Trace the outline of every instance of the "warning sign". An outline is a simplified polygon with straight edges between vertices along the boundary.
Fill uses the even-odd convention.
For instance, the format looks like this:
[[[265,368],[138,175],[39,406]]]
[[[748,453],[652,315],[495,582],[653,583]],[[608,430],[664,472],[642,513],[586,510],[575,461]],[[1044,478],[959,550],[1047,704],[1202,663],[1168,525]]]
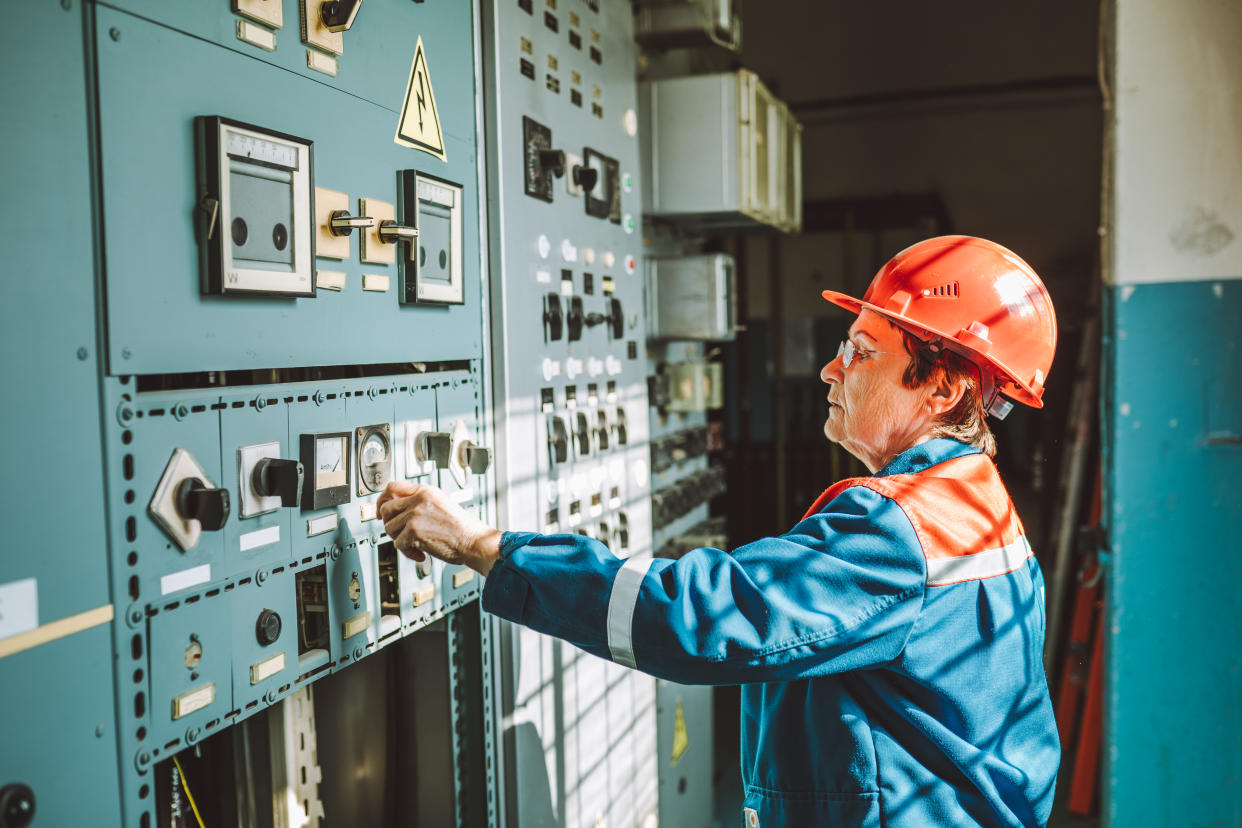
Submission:
[[[675,766],[689,746],[688,731],[686,723],[682,699],[678,697],[676,705],[671,760],[671,764]]]
[[[417,41],[415,54],[412,62],[403,104],[395,138],[396,143],[426,152],[442,160],[446,160],[442,129],[439,121],[433,88],[427,66],[423,43],[420,36]]]

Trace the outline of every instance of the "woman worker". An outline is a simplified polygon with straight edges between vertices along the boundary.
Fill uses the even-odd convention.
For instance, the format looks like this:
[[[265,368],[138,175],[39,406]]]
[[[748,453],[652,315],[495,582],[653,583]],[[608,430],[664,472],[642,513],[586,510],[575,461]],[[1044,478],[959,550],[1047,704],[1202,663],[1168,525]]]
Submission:
[[[681,684],[742,684],[743,823],[747,826],[1036,826],[1049,818],[1060,749],[1043,669],[1044,589],[1040,570],[992,458],[996,446],[985,417],[1009,411],[1006,397],[1038,408],[1054,351],[1057,325],[1048,292],[1030,266],[1000,244],[954,235],[923,241],[899,253],[879,271],[861,301],[829,290],[825,299],[858,314],[845,341],[821,373],[830,406],[824,433],[864,463],[872,476],[841,480],[822,494],[793,529],[732,550],[694,549],[679,559],[617,558],[600,542],[581,536],[497,531],[467,514],[434,488],[392,482],[380,500],[380,512],[398,549],[420,560],[424,552],[487,574],[482,606],[503,618],[569,641],[594,654]]]

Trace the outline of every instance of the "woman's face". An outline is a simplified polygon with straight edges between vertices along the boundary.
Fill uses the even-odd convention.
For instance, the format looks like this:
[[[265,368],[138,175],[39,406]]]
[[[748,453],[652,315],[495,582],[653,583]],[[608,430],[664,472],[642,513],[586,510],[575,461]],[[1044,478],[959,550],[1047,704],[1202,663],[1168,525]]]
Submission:
[[[875,472],[894,457],[927,437],[933,420],[927,404],[929,393],[926,388],[908,389],[902,384],[902,376],[911,359],[904,347],[902,331],[878,313],[864,309],[849,330],[849,339],[855,351],[851,365],[844,367],[844,354],[839,354],[821,370],[821,379],[829,385],[828,400],[831,408],[823,429],[828,439],[839,444]]]

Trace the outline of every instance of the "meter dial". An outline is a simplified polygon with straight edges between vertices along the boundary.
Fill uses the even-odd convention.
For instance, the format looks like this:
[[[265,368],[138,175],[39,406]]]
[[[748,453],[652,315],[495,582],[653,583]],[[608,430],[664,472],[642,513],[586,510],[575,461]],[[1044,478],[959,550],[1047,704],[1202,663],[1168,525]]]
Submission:
[[[357,429],[357,444],[358,494],[363,495],[381,491],[391,478],[391,451],[390,428],[388,424],[364,427]]]
[[[349,486],[351,466],[350,444],[351,432],[301,434],[300,440],[300,460],[307,473],[307,480],[302,489],[302,510],[315,510],[347,503],[350,498]]]

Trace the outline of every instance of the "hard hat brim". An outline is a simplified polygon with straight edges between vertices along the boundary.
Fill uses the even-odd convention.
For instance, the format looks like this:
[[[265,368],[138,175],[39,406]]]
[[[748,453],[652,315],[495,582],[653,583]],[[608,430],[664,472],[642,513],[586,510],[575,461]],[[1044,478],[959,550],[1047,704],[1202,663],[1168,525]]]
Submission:
[[[855,314],[867,309],[883,316],[904,329],[921,338],[928,339],[936,337],[954,345],[954,350],[977,364],[984,362],[1003,375],[1005,382],[999,383],[1002,394],[1031,407],[1038,409],[1043,407],[1042,395],[1019,378],[1010,368],[991,356],[979,353],[947,332],[932,329],[902,315],[837,291],[825,290],[821,294],[825,300]]]

